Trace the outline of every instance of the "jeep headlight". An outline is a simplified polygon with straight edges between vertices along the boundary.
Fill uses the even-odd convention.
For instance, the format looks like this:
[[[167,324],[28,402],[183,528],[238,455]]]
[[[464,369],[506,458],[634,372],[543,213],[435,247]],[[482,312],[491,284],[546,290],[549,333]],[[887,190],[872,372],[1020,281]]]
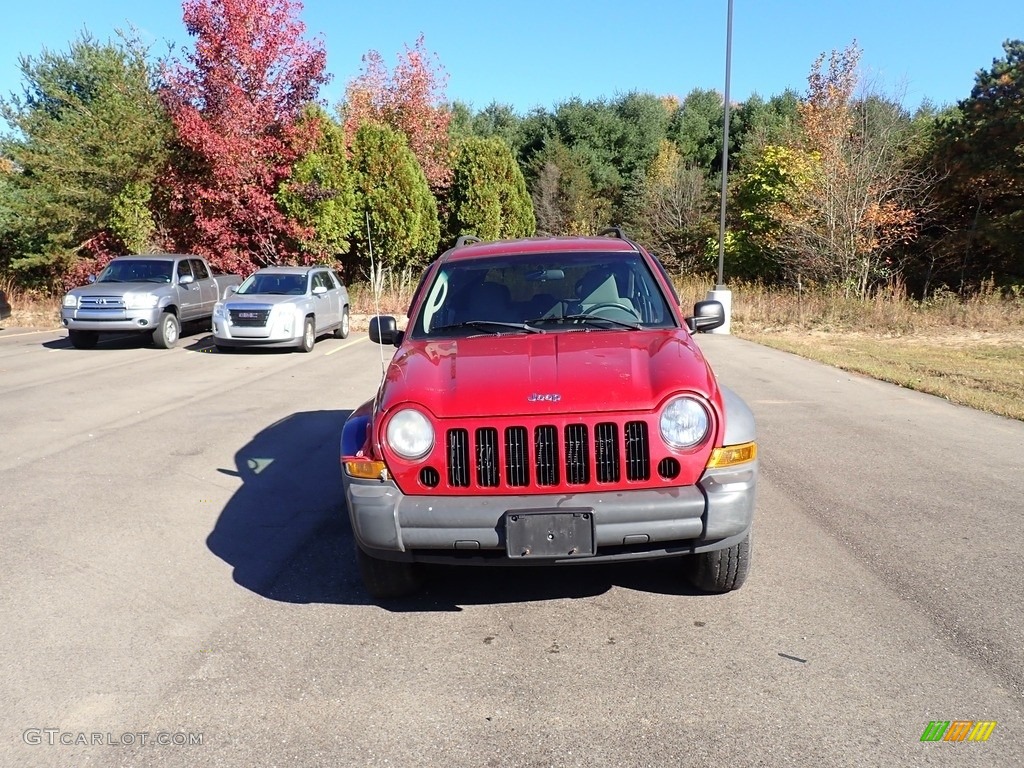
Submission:
[[[78,304],[78,297],[74,295],[70,294],[66,294],[63,298],[63,307],[70,308],[77,308]]]
[[[409,408],[398,411],[389,421],[386,432],[386,438],[389,446],[401,457],[411,460],[422,458],[430,451],[434,443],[434,430],[429,420],[419,411]]]
[[[151,309],[157,306],[158,300],[158,296],[151,294],[136,294],[128,293],[124,295],[124,304],[127,309]]]
[[[710,420],[706,408],[698,401],[690,397],[682,396],[671,400],[663,409],[660,419],[660,432],[664,441],[673,448],[686,449],[696,446],[707,437],[710,426]]]

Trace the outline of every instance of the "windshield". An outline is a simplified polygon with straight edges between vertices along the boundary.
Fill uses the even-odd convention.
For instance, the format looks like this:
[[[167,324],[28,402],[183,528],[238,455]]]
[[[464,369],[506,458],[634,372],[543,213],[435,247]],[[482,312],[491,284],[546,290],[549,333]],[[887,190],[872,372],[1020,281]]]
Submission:
[[[123,282],[145,282],[170,283],[173,270],[173,261],[145,259],[147,260],[119,260],[113,261],[102,271],[97,279],[100,283]]]
[[[657,283],[640,254],[606,253],[551,253],[448,261],[435,274],[412,326],[412,338],[441,338],[483,334],[551,332],[675,327],[676,323]]]
[[[305,295],[307,287],[307,276],[303,274],[288,274],[256,273],[247,278],[237,289],[236,294],[243,295]]]

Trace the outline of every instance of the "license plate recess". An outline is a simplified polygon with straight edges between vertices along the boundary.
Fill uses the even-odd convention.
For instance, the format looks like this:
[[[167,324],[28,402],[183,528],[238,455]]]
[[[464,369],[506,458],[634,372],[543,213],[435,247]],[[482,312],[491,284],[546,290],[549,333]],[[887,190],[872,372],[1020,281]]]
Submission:
[[[506,545],[508,557],[515,559],[545,559],[586,557],[595,556],[594,517],[592,508],[572,510],[546,510],[508,511],[505,515]]]

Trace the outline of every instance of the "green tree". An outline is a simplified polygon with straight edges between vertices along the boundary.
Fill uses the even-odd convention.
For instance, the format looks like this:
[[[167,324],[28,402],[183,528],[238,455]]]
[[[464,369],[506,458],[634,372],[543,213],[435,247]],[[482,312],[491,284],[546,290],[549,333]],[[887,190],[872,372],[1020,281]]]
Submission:
[[[353,234],[360,224],[356,216],[354,182],[349,169],[344,131],[319,105],[308,105],[304,111],[302,120],[317,123],[315,131],[319,138],[314,149],[298,160],[290,176],[283,184],[277,196],[279,206],[286,215],[294,219],[306,230],[312,232],[312,236],[300,241],[300,248],[311,262],[329,262],[348,252]]]
[[[374,260],[397,270],[424,264],[437,253],[440,236],[437,203],[431,192],[424,174],[403,135],[386,125],[368,122],[359,127],[353,139],[351,166],[354,176],[357,214],[359,219],[353,239],[353,256],[356,266],[365,270],[369,269],[371,244]],[[368,241],[366,232],[367,218],[370,232]]]
[[[572,150],[556,138],[551,140],[546,147],[535,155],[531,162],[533,182],[531,192],[538,230],[550,235],[578,235],[593,234],[607,226],[611,218],[611,205],[608,199],[597,192],[591,179],[587,158]]]
[[[720,169],[724,117],[723,100],[722,96],[714,90],[694,89],[685,98],[671,118],[668,128],[668,137],[674,141],[684,161],[709,172]]]
[[[488,240],[528,236],[534,233],[536,226],[532,204],[523,175],[508,144],[501,138],[468,137],[459,141],[455,147],[453,169],[453,181],[449,194],[448,208],[449,214],[447,233],[449,243],[453,243],[460,234],[471,233]]]
[[[940,220],[949,231],[943,234],[939,245],[949,266],[942,276],[962,287],[995,274],[1001,282],[1024,282],[1024,177],[1024,40],[1009,40],[1002,44],[1006,55],[993,61],[991,68],[979,70],[970,96],[959,103],[951,115],[940,116],[933,163],[947,177],[940,188],[943,215]]]
[[[0,101],[0,112],[15,132],[0,140],[0,152],[10,163],[10,171],[4,175],[0,203],[0,239],[9,249],[3,258],[7,266],[23,281],[52,285],[80,258],[88,258],[98,250],[144,249],[159,239],[147,205],[156,175],[166,162],[170,124],[153,90],[154,71],[147,59],[148,51],[135,39],[122,35],[118,42],[100,43],[84,32],[63,54],[44,50],[38,57],[24,56],[19,61],[24,84],[22,96]]]

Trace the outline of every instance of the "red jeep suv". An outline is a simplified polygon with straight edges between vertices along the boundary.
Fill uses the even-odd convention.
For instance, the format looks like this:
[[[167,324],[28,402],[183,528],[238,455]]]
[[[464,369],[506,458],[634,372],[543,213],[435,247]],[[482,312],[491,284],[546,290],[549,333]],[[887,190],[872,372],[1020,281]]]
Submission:
[[[669,278],[658,260],[616,228],[596,237],[554,237],[488,242],[465,236],[427,268],[410,308],[405,331],[389,315],[370,318],[370,339],[397,348],[375,398],[355,410],[344,425],[341,443],[342,476],[359,566],[367,590],[375,598],[395,597],[416,590],[424,563],[479,565],[559,565],[680,557],[680,574],[705,591],[724,592],[740,587],[748,574],[758,463],[753,416],[743,400],[719,383],[691,335],[725,322],[720,302],[698,301],[691,317],[683,317]]]

